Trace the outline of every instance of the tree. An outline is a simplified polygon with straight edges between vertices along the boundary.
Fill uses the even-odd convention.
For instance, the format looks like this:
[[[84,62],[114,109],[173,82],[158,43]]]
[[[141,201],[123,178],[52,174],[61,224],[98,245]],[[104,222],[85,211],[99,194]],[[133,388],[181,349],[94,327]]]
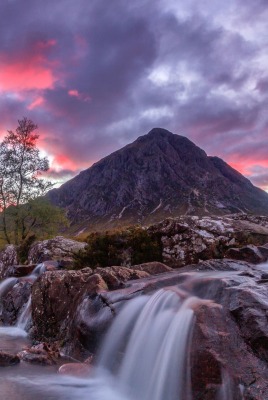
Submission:
[[[45,157],[40,157],[40,153],[36,146],[36,143],[39,136],[36,132],[37,126],[30,119],[24,118],[18,121],[18,126],[15,132],[9,130],[0,146],[0,200],[1,220],[2,230],[7,243],[14,242],[17,246],[20,240],[24,240],[30,231],[26,223],[27,206],[25,205],[30,205],[33,200],[44,195],[47,190],[52,187],[52,183],[40,177],[41,174],[49,169],[48,159]]]

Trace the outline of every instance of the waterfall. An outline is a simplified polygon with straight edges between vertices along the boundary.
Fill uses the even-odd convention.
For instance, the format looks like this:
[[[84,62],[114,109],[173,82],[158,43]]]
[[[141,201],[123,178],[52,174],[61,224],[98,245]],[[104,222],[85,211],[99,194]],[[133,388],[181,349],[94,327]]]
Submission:
[[[101,352],[97,369],[96,379],[100,381],[105,374],[106,382],[110,380],[112,386],[113,381],[119,398],[134,400],[172,400],[191,399],[191,385],[188,365],[189,361],[189,347],[191,343],[191,335],[194,322],[194,313],[192,307],[200,300],[195,297],[183,299],[178,291],[174,289],[162,289],[151,296],[141,296],[129,302],[114,321],[108,334]],[[104,395],[102,389],[101,396],[102,400],[108,399],[111,394],[107,392],[107,396]]]
[[[28,275],[28,277],[34,279],[32,280],[36,280],[41,274],[45,272],[46,268],[45,264],[43,263],[41,263],[37,265],[34,269],[31,274]]]
[[[0,327],[0,335],[21,336],[27,336],[26,330],[30,323],[31,319],[31,295],[28,300],[24,305],[22,310],[18,318],[15,326],[6,326]],[[11,277],[4,280],[0,283],[0,313],[2,309],[2,305],[1,298],[5,296],[12,287],[21,280],[22,280],[26,277],[18,278]],[[45,272],[46,268],[45,263],[39,263],[34,269],[31,273],[26,276],[28,281],[30,280],[33,283],[41,274]]]
[[[0,284],[0,300],[18,281],[18,278],[11,277],[3,280]]]
[[[30,322],[31,318],[31,296],[30,296],[27,302],[24,307],[24,308],[17,321],[16,326],[21,329],[24,330],[26,330],[27,326]]]

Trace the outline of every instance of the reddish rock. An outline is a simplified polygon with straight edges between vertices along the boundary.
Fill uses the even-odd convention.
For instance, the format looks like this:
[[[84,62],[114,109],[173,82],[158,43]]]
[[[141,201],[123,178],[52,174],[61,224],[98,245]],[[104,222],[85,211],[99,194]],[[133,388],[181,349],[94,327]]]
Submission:
[[[227,258],[239,260],[243,260],[252,263],[257,264],[262,262],[266,260],[264,258],[262,253],[259,249],[259,248],[253,245],[249,245],[241,248],[229,248],[225,254],[226,259]]]
[[[31,264],[27,265],[14,265],[12,268],[12,276],[19,277],[23,277],[28,275],[31,274],[36,266],[36,264]]]
[[[268,386],[267,382],[268,372],[266,367],[248,348],[240,334],[239,329],[226,310],[212,303],[201,306],[195,310],[196,322],[193,335],[191,355],[193,396],[194,400],[211,400],[218,397],[223,384],[232,394],[232,398],[236,400],[248,399],[264,399]],[[240,387],[243,388],[245,397],[242,397]]]
[[[59,350],[56,344],[52,344],[52,345],[45,343],[40,343],[40,344],[30,347],[32,348],[27,348],[24,350],[18,353],[18,356],[21,360],[34,364],[49,365],[53,365],[57,363],[60,356]]]
[[[15,365],[19,363],[20,361],[19,357],[16,355],[11,354],[7,352],[1,351],[0,352],[0,367],[3,367]]]
[[[97,273],[103,278],[107,285],[110,290],[118,289],[121,287],[123,287],[126,282],[130,280],[140,279],[149,276],[149,274],[148,273],[144,271],[131,269],[126,267],[117,266],[113,266],[111,267],[102,268],[98,268],[94,271]]]
[[[74,331],[77,314],[77,308],[86,294],[95,295],[100,291],[107,290],[107,285],[100,275],[96,274],[87,273],[80,271],[52,271],[44,274],[33,284],[32,293],[32,300],[33,308],[32,316],[34,327],[34,336],[42,341],[50,340],[61,340],[65,342],[69,340],[73,336],[74,341]]]
[[[83,363],[66,363],[68,364],[64,364],[59,368],[58,373],[64,375],[69,375],[77,377],[85,378],[89,376],[92,368],[87,364]]]
[[[22,308],[27,302],[31,293],[32,282],[21,280],[13,286],[3,298],[2,301],[3,306],[1,316],[2,321],[7,325],[12,325],[16,322]]]
[[[172,268],[160,262],[147,262],[149,263],[145,263],[131,266],[130,268],[137,271],[142,271],[146,272],[151,275],[159,274],[168,272],[173,270]]]

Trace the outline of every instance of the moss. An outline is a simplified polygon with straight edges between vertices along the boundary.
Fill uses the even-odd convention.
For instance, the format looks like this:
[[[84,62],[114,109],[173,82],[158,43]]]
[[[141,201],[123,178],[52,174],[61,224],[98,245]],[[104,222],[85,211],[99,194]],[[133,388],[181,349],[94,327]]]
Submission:
[[[144,229],[140,227],[132,227],[125,230],[119,231],[100,233],[94,233],[89,235],[86,240],[87,244],[86,248],[78,252],[75,257],[75,268],[78,269],[86,267],[96,268],[97,266],[104,267],[115,265],[133,265],[153,261],[158,261],[162,262],[162,244],[160,235],[157,233],[149,233]]]

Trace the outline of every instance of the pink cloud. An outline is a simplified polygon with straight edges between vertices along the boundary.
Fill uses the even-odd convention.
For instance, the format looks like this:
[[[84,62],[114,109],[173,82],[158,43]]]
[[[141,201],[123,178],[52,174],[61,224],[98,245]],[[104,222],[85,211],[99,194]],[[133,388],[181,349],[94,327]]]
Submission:
[[[27,108],[30,110],[31,110],[43,104],[44,102],[44,101],[43,97],[40,96],[36,98]]]
[[[92,98],[88,95],[87,94],[78,92],[78,90],[74,89],[68,91],[69,96],[75,97],[79,99],[80,100],[82,100],[88,102],[92,100]]]
[[[48,41],[40,41],[35,43],[30,52],[16,59],[9,60],[4,54],[0,54],[0,91],[14,91],[12,92],[36,89],[38,90],[43,89],[53,88],[55,82],[57,78],[56,77],[53,70],[55,64],[47,59],[45,54],[49,48],[56,45],[56,41],[52,39]]]

